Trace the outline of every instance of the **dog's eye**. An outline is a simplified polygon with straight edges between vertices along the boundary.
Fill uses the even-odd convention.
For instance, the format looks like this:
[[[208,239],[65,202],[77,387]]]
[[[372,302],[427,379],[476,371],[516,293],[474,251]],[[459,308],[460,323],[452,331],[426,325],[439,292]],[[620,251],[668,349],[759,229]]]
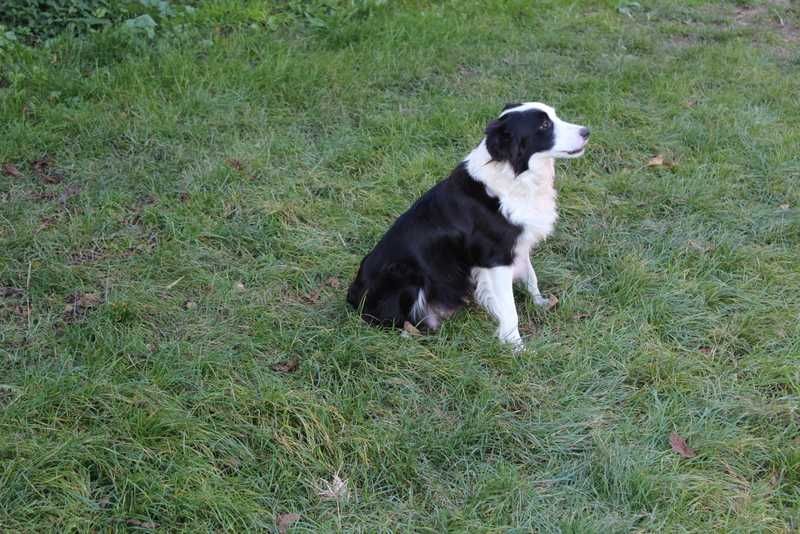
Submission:
[[[539,128],[539,130],[546,130],[550,128],[551,126],[552,125],[550,121],[545,119],[541,124]]]

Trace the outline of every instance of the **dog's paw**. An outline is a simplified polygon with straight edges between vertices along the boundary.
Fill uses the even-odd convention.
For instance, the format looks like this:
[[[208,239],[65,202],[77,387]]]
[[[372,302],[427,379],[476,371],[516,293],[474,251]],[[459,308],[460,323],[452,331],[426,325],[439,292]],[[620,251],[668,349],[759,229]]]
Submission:
[[[534,304],[546,311],[550,310],[558,304],[559,300],[555,295],[551,295],[547,298],[540,295],[534,295],[533,298]]]
[[[516,328],[515,330],[503,333],[499,329],[497,333],[499,339],[502,343],[510,345],[514,352],[519,352],[524,349],[524,345],[519,332]]]

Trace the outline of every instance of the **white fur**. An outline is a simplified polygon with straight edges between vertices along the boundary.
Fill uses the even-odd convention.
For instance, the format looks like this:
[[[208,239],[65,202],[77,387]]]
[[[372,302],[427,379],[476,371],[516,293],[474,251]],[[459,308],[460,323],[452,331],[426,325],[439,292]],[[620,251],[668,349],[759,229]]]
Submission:
[[[454,313],[454,310],[447,309],[428,303],[424,290],[420,289],[416,300],[411,311],[411,317],[416,325],[423,324],[432,330],[438,329],[441,324],[442,320],[446,319]]]
[[[498,323],[497,335],[500,340],[521,347],[522,342],[518,327],[518,317],[513,294],[513,274],[511,266],[500,266],[488,269],[477,268],[472,271],[476,286],[475,295],[475,300],[497,319]]]
[[[577,157],[582,153],[585,140],[579,133],[582,127],[562,121],[556,116],[553,108],[540,103],[527,103],[504,111],[500,116],[514,112],[538,109],[546,112],[554,124],[555,132],[554,148],[546,152],[534,154],[529,161],[529,169],[517,176],[509,163],[493,161],[486,147],[485,138],[464,160],[471,176],[484,184],[489,194],[499,199],[501,213],[512,223],[521,226],[523,230],[516,243],[512,265],[487,269],[479,268],[472,270],[476,286],[475,299],[499,321],[497,334],[501,340],[519,346],[521,341],[518,329],[518,319],[513,297],[513,280],[522,280],[535,303],[543,307],[549,301],[540,294],[537,278],[530,260],[530,251],[534,246],[548,237],[553,231],[558,216],[556,202],[554,158]]]
[[[560,119],[556,114],[554,108],[542,103],[536,102],[528,102],[501,112],[500,117],[510,113],[526,111],[536,109],[547,113],[554,126],[555,139],[555,143],[552,149],[546,152],[534,154],[533,158],[542,159],[557,157],[558,158],[571,158],[578,157],[582,154],[586,141],[580,132],[583,128],[582,126],[566,122]]]

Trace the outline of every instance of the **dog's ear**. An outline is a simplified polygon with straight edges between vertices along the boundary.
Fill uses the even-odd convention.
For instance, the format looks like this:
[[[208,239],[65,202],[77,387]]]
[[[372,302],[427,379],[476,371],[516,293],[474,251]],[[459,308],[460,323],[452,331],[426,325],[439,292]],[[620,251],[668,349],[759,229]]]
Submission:
[[[486,139],[486,147],[493,161],[507,161],[511,159],[511,153],[510,149],[512,142],[512,135],[502,118],[490,122],[485,129]]]
[[[505,161],[510,163],[516,175],[518,175],[528,170],[528,156],[523,145],[523,141],[515,133],[511,131],[507,122],[500,118],[489,123],[485,131],[486,137],[486,147],[493,161]]]

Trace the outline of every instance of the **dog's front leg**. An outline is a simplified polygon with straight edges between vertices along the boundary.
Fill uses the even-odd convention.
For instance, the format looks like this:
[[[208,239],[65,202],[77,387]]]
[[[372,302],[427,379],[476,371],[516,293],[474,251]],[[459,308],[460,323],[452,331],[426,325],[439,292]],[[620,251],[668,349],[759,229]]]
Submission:
[[[497,335],[501,341],[512,344],[518,349],[522,347],[522,342],[518,327],[518,317],[513,294],[513,270],[511,266],[501,266],[497,267],[478,269],[476,275],[476,288],[475,292],[476,300],[492,315],[497,319],[498,323]]]
[[[525,254],[525,260],[526,264],[525,268],[526,272],[525,279],[526,288],[536,305],[542,307],[546,307],[550,306],[550,300],[542,296],[538,287],[538,280],[529,256]]]

